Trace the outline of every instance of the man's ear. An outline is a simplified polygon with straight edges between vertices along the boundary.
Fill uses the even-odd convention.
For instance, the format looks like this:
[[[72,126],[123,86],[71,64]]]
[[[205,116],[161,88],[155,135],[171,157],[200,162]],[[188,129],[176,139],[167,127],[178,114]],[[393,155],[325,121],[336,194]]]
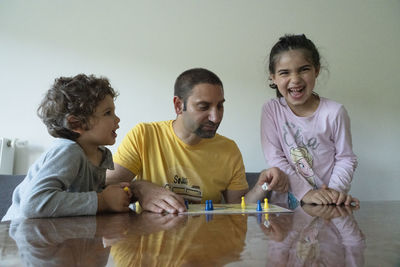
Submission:
[[[67,118],[67,123],[70,130],[81,134],[83,131],[82,123],[77,117],[73,115],[69,115]]]
[[[179,96],[174,96],[173,100],[174,106],[175,111],[177,115],[183,114],[182,113],[184,108],[184,104],[183,100],[178,97]]]

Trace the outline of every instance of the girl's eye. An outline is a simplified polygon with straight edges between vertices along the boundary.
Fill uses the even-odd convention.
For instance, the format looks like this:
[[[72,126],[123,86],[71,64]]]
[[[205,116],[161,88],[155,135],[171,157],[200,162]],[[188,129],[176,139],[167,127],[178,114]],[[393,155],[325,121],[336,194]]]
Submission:
[[[301,72],[305,72],[310,70],[310,67],[305,67],[300,70]]]
[[[108,116],[109,115],[111,115],[111,111],[108,111],[104,114]]]
[[[288,74],[288,72],[287,71],[283,71],[278,73],[280,77],[281,76],[287,76]]]

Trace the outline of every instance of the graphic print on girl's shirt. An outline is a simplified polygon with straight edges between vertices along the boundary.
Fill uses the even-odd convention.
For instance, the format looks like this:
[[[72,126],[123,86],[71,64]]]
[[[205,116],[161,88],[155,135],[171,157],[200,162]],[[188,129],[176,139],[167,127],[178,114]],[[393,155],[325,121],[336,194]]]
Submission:
[[[314,171],[312,170],[313,164],[313,159],[312,155],[307,148],[314,150],[320,145],[315,136],[307,140],[302,134],[302,129],[293,123],[287,121],[283,126],[283,139],[285,143],[290,149],[290,157],[295,167],[297,173],[302,177],[306,179],[313,188],[317,188]]]
[[[293,162],[296,168],[296,172],[303,177],[308,181],[310,185],[316,188],[316,185],[314,177],[314,172],[312,168],[313,164],[313,160],[312,156],[305,147],[297,147],[295,148],[291,148],[290,151],[290,155]]]

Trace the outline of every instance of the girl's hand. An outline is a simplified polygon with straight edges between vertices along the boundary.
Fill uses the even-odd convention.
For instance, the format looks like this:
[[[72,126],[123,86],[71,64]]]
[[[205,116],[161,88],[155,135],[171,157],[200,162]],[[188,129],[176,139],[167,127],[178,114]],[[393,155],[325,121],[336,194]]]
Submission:
[[[324,205],[335,204],[335,202],[333,198],[332,199],[332,194],[329,190],[322,188],[323,189],[319,189],[311,190],[305,194],[302,200],[304,203],[309,204],[320,204]]]
[[[353,198],[352,196],[335,190],[327,187],[326,185],[322,185],[322,189],[323,189],[327,190],[329,195],[330,195],[333,202],[332,204],[340,205],[344,204],[344,205],[348,206],[354,203],[355,206],[359,206],[359,201],[357,198]]]

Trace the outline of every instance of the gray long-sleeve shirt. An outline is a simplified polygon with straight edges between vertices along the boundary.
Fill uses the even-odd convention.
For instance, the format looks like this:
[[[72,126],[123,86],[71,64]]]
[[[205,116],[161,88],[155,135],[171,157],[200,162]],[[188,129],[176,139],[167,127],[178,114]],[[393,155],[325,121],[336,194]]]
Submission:
[[[52,217],[88,215],[95,215],[97,211],[97,192],[101,192],[105,186],[105,181],[106,169],[114,169],[111,152],[107,148],[99,147],[103,154],[103,159],[99,167],[95,166],[89,161],[81,147],[76,142],[66,139],[59,139],[56,140],[53,146],[46,152],[31,166],[25,179],[16,188],[13,193],[12,204],[1,221],[12,220],[19,218]]]

